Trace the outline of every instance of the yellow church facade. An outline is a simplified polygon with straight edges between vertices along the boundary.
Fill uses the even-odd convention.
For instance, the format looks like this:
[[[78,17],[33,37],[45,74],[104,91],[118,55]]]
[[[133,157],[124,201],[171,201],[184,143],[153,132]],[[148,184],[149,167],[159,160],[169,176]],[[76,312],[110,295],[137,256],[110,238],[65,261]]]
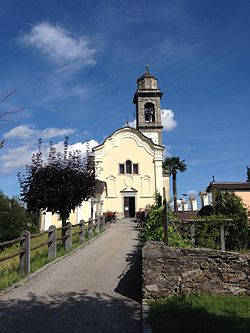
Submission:
[[[104,143],[94,148],[97,178],[106,182],[107,188],[107,192],[103,204],[103,211],[113,211],[117,212],[118,217],[135,217],[136,210],[144,209],[146,205],[154,204],[155,194],[160,193],[163,197],[163,180],[162,165],[163,147],[155,144],[148,138],[136,129],[129,127],[125,127],[118,130],[105,140]]]

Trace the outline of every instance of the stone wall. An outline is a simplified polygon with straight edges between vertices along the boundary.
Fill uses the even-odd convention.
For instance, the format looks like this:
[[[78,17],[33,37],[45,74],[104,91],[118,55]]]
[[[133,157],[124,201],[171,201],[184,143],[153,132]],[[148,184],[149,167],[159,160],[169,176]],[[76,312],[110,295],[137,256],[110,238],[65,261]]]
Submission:
[[[174,294],[195,292],[199,292],[240,295],[250,295],[250,272],[249,267],[250,259],[250,255],[245,255],[233,252],[219,251],[201,248],[188,249],[167,247],[161,242],[148,241],[144,246],[142,252],[143,276],[143,299],[156,298],[160,298]]]

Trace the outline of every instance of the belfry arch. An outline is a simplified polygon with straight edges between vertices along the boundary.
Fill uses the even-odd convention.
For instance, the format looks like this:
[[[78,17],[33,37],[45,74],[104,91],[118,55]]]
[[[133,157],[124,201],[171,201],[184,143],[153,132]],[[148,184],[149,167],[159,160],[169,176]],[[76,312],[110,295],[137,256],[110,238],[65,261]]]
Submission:
[[[153,103],[151,102],[147,102],[146,104],[145,102],[144,109],[144,116],[145,122],[155,122],[155,107]]]

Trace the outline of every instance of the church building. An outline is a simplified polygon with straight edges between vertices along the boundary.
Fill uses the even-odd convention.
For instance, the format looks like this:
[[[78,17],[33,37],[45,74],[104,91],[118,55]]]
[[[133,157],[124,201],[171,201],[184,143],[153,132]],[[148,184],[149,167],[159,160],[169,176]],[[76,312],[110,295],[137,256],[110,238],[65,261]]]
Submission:
[[[94,218],[103,214],[109,211],[116,213],[117,218],[130,217],[134,217],[137,211],[144,210],[146,206],[155,204],[156,194],[160,194],[163,198],[169,199],[169,174],[163,171],[162,165],[163,161],[162,131],[163,129],[161,117],[162,113],[161,108],[161,100],[163,93],[158,87],[157,79],[147,71],[137,81],[137,89],[134,95],[133,101],[136,109],[136,129],[128,125],[117,130],[103,141],[103,143],[93,148],[93,152],[96,170],[97,183],[94,197],[83,203],[72,212],[68,219],[73,225],[78,223],[82,219],[86,221],[90,218]],[[47,230],[52,223],[57,227],[61,227],[61,220],[59,215],[48,212],[42,212],[40,220],[40,229]]]
[[[137,81],[137,89],[134,95],[133,102],[136,108],[136,129],[128,125],[117,130],[103,141],[103,143],[93,149],[96,166],[96,173],[97,179],[106,183],[106,195],[102,203],[102,212],[112,211],[116,213],[119,218],[126,217],[134,217],[136,212],[146,207],[155,203],[155,197],[157,192],[164,198],[169,199],[169,175],[163,172],[162,164],[163,160],[162,132],[163,128],[161,118],[161,100],[163,92],[159,89],[157,79],[149,73],[147,68],[146,72]]]

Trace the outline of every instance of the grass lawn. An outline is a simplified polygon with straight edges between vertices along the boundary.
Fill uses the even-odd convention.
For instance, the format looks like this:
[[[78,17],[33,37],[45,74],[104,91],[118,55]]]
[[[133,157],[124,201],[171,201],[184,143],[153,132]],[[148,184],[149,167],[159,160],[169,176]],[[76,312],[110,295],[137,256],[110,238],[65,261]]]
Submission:
[[[189,296],[175,296],[159,301],[154,301],[150,302],[150,312],[149,321],[153,329],[153,333],[190,333],[223,333],[250,332],[250,296],[231,296],[194,294]]]

